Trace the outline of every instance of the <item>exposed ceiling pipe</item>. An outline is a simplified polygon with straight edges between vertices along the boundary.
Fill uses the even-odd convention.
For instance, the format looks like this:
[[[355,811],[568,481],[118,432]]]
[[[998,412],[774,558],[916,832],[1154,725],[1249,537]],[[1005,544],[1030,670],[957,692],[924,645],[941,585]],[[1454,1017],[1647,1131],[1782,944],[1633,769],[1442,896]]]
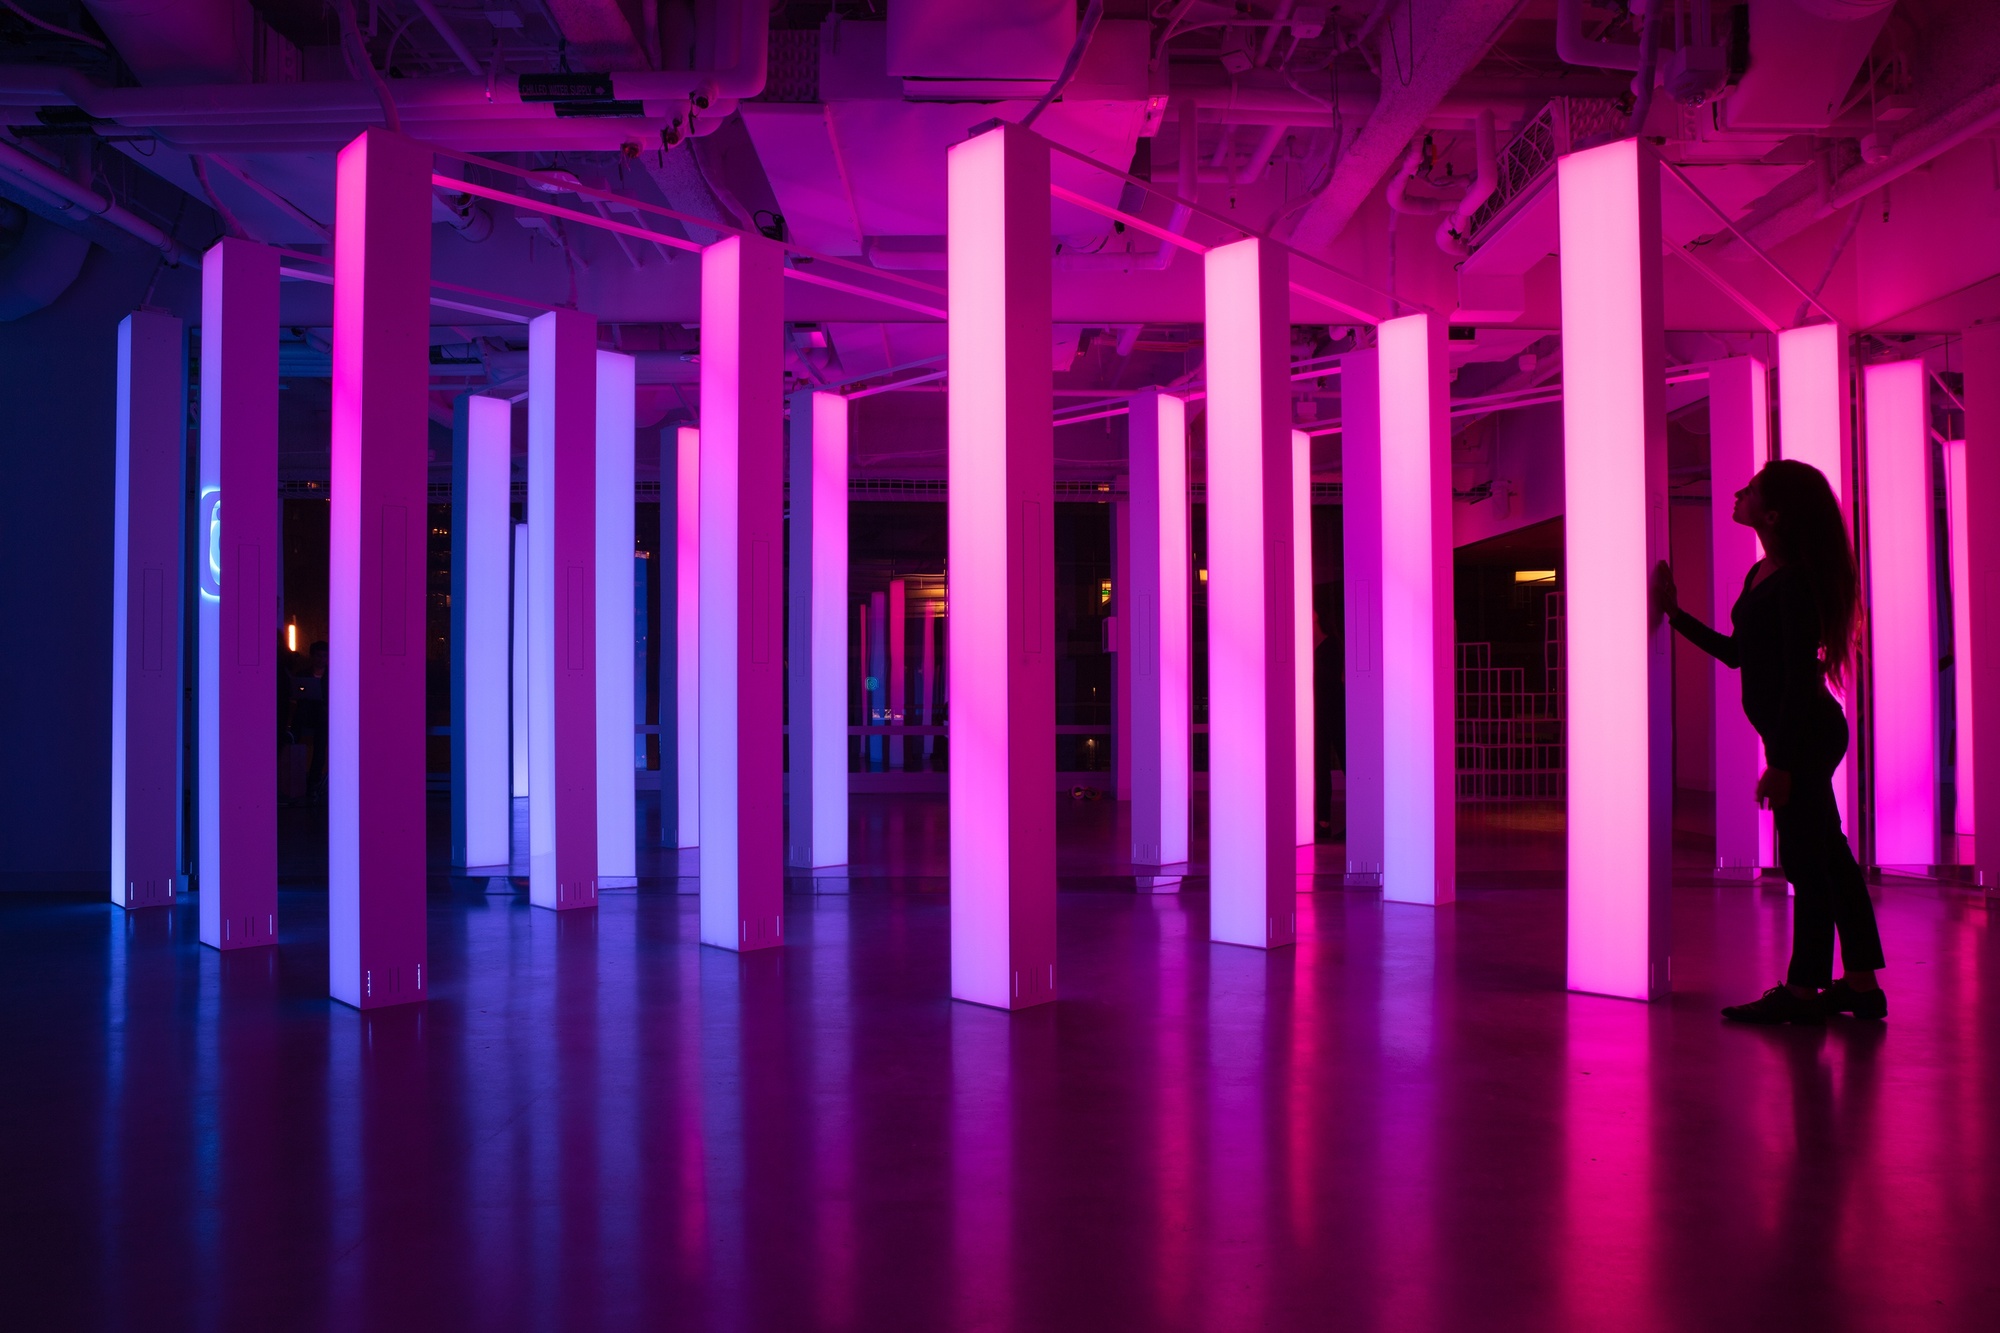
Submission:
[[[63,206],[66,213],[81,220],[97,218],[121,229],[159,250],[175,265],[195,264],[197,257],[173,238],[112,200],[104,198],[36,158],[5,142],[0,142],[0,168],[12,173],[44,195],[54,196]]]
[[[1294,7],[1295,0],[1277,0],[1270,25],[1265,29],[1259,48],[1255,65],[1260,68],[1268,65],[1279,36]]]
[[[415,0],[417,7],[471,74],[484,78],[486,71],[456,31],[438,10],[433,0]]]
[[[1641,46],[1621,43],[1593,42],[1586,39],[1583,32],[1582,0],[1557,0],[1556,47],[1558,57],[1567,64],[1638,72],[1641,67]]]
[[[1640,65],[1633,81],[1634,104],[1628,128],[1628,135],[1637,136],[1642,132],[1653,98],[1658,52],[1659,31],[1661,26],[1658,0],[1632,0],[1632,8],[1641,26]]]
[[[1498,177],[1493,116],[1490,112],[1481,112],[1474,127],[1476,173],[1471,188],[1449,215],[1440,222],[1435,239],[1443,252],[1463,258],[1471,252],[1464,239],[1469,230],[1471,219],[1497,189]]]
[[[1251,185],[1260,177],[1268,166],[1276,150],[1285,137],[1288,127],[1281,125],[1270,125],[1266,130],[1250,158],[1236,175],[1234,183],[1240,185]]]
[[[241,167],[221,156],[211,156],[208,160],[225,170],[288,217],[313,233],[323,242],[331,244],[332,234],[328,227],[319,222],[276,191],[257,180]]]
[[[1385,192],[1385,200],[1393,212],[1409,215],[1429,215],[1448,210],[1456,201],[1431,197],[1411,197],[1407,195],[1407,187],[1428,164],[1433,139],[1427,134],[1412,141],[1402,166],[1391,178]]]
[[[1061,93],[1074,76],[1103,17],[1104,0],[1089,0],[1079,24],[1073,45],[1056,79],[1045,94],[1020,121],[1023,128],[1031,127]]]

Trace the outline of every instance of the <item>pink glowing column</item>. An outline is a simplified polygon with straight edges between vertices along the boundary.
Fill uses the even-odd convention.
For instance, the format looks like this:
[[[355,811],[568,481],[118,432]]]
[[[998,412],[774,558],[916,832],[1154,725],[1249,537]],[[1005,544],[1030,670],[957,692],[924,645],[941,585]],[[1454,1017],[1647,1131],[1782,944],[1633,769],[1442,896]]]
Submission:
[[[1866,439],[1870,672],[1872,695],[1874,862],[1880,865],[1928,866],[1939,862],[1937,759],[1938,646],[1935,610],[1934,483],[1929,433],[1928,374],[1921,360],[1871,365],[1863,370]]]
[[[848,854],[847,704],[848,462],[849,403],[835,393],[801,392],[791,397],[789,655],[790,777],[788,863],[805,868],[844,865]],[[842,887],[846,881],[830,878],[814,884]]]
[[[1130,584],[1132,566],[1130,484],[1127,477],[1127,498],[1111,501],[1112,532],[1112,615],[1108,618],[1106,650],[1112,654],[1113,684],[1112,748],[1115,800],[1132,801],[1132,704]]]
[[[596,555],[596,320],[577,311],[556,310],[537,317],[530,326],[528,480],[530,551],[530,898],[533,905],[560,910],[595,906],[597,898],[595,559]]]
[[[1290,946],[1295,939],[1296,785],[1293,453],[1290,426],[1288,291],[1285,255],[1253,237],[1213,249],[1205,257],[1208,400],[1207,491],[1209,594],[1211,860],[1211,939],[1256,947]]]
[[[1984,886],[2000,885],[2000,770],[2000,668],[2000,525],[1990,518],[2000,511],[2000,324],[1968,328],[1963,338],[1966,422],[1964,480],[1965,512],[1983,517],[1966,525],[1966,633],[1955,647],[1955,654],[1970,656],[1968,697],[1974,702],[1970,733],[1973,771],[1973,862]],[[1969,732],[1961,714],[1960,733],[1962,746]]]
[[[1714,617],[1719,628],[1727,633],[1729,613],[1761,551],[1753,529],[1730,521],[1734,494],[1748,484],[1768,458],[1768,371],[1761,359],[1742,357],[1712,363],[1709,367],[1712,575]],[[1713,758],[1715,781],[1717,875],[1753,880],[1764,863],[1762,824],[1769,815],[1759,810],[1754,791],[1762,767],[1760,741],[1739,705],[1741,689],[1738,671],[1714,661]]]
[[[636,885],[636,820],[634,659],[635,637],[635,462],[636,364],[633,356],[601,350],[596,354],[595,473],[595,668],[597,869],[598,885]]]
[[[1412,315],[1384,322],[1378,330],[1382,584],[1384,899],[1440,906],[1455,898],[1454,655],[1450,431],[1444,321],[1435,315]]]
[[[427,523],[430,212],[430,150],[397,134],[369,129],[340,152],[337,165],[332,414],[332,498],[330,554],[329,937],[330,990],[335,999],[366,1009],[425,998],[425,559]]]
[[[1945,440],[1943,449],[1947,492],[1947,535],[1954,645],[1970,644],[1972,631],[1968,526],[1965,440]],[[1972,653],[1955,650],[1953,658],[1954,709],[1954,799],[1952,833],[1968,841],[1975,830],[1974,702],[1972,696]],[[1962,862],[1965,855],[1963,846],[1956,849],[1953,860]]]
[[[948,402],[951,731],[950,829],[952,997],[1011,1010],[1055,999],[1054,719],[1052,334],[1048,148],[1041,139],[1013,125],[999,125],[948,150],[949,397]]]
[[[199,576],[198,791],[200,939],[212,948],[232,948],[275,944],[276,878],[276,671],[278,586],[277,393],[278,255],[248,240],[226,239],[210,250],[203,260],[201,437],[197,551]]]
[[[1191,718],[1189,700],[1190,614],[1190,560],[1184,400],[1149,388],[1133,396],[1129,421],[1129,559],[1118,596],[1131,684],[1132,860],[1140,866],[1177,866],[1187,862]],[[1144,888],[1178,889],[1179,878],[1151,876],[1142,881]]]
[[[458,399],[454,416],[452,562],[452,865],[504,874],[509,860],[511,820],[509,797],[509,620],[511,521],[511,403],[501,398],[465,395]]]
[[[721,948],[753,950],[782,944],[784,834],[783,783],[783,481],[784,477],[782,252],[759,237],[730,237],[703,251],[701,323],[700,609],[701,941]]]
[[[1292,456],[1294,651],[1295,789],[1296,826],[1295,841],[1301,846],[1314,842],[1315,753],[1314,656],[1312,613],[1312,586],[1310,438],[1304,431],[1291,431]]]
[[[1663,333],[1658,162],[1649,149],[1633,139],[1564,156],[1558,166],[1564,371],[1568,664],[1568,981],[1572,990],[1647,1000],[1665,993],[1668,982],[1671,783],[1670,629],[1649,610],[1649,571],[1667,552]]]
[[[126,909],[171,905],[178,875],[181,699],[182,516],[184,507],[185,344],[180,319],[141,310],[126,317],[119,326],[113,558],[111,822],[110,900]]]
[[[676,431],[675,622],[675,695],[673,703],[676,719],[674,814],[672,844],[682,849],[699,844],[700,740],[699,618],[701,561],[699,481],[700,435],[698,428],[684,425]]]
[[[1780,456],[1808,463],[1824,473],[1840,502],[1852,532],[1852,489],[1849,478],[1852,453],[1851,386],[1848,337],[1839,326],[1828,323],[1783,331],[1778,335]],[[1834,792],[1850,842],[1859,852],[1858,771],[1852,746],[1834,776]],[[1850,690],[1845,707],[1851,731],[1857,719]]]
[[[1345,774],[1346,874],[1350,884],[1380,884],[1383,867],[1383,684],[1381,647],[1382,579],[1382,474],[1379,353],[1370,349],[1341,358],[1342,425],[1341,450],[1346,741]]]
[[[511,663],[510,686],[510,795],[516,799],[529,796],[529,673],[528,632],[529,610],[528,581],[530,550],[527,524],[512,524],[512,568],[510,641]]]
[[[907,580],[892,578],[888,589],[885,626],[887,674],[886,685],[887,721],[898,728],[906,723],[907,632]],[[888,767],[890,771],[901,771],[904,764],[904,737],[896,735],[890,738],[888,746]]]

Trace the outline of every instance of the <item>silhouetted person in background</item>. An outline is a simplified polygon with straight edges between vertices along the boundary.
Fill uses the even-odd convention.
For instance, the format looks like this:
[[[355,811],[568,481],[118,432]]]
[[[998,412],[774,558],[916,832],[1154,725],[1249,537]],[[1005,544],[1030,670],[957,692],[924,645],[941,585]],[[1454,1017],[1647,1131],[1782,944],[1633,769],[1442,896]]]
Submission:
[[[1772,461],[1736,494],[1732,520],[1755,529],[1767,555],[1753,567],[1731,612],[1732,634],[1724,636],[1679,609],[1671,568],[1663,561],[1654,570],[1654,607],[1694,644],[1741,673],[1744,712],[1764,742],[1767,767],[1756,787],[1757,799],[1774,810],[1781,867],[1794,889],[1793,951],[1786,981],[1752,1002],[1722,1009],[1726,1018],[1751,1023],[1819,1022],[1835,1011],[1878,1020],[1886,1016],[1886,998],[1874,976],[1884,962],[1877,925],[1864,879],[1842,830],[1831,779],[1849,743],[1844,711],[1826,687],[1828,679],[1838,683],[1850,664],[1858,617],[1857,570],[1838,503],[1823,473],[1801,461]],[[1837,982],[1831,976],[1836,928],[1846,975]]]

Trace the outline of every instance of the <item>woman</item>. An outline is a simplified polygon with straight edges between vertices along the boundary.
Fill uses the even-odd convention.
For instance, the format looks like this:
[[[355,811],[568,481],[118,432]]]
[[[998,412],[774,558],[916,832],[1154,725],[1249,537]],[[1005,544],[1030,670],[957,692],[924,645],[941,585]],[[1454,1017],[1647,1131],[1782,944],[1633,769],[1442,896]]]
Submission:
[[[1837,500],[1823,474],[1801,461],[1773,461],[1736,494],[1732,520],[1755,529],[1767,555],[1753,567],[1731,612],[1732,634],[1724,636],[1679,609],[1671,569],[1664,561],[1655,568],[1655,605],[1689,641],[1741,673],[1743,709],[1764,742],[1767,767],[1756,787],[1757,800],[1775,812],[1781,866],[1794,890],[1793,952],[1786,981],[1756,1000],[1721,1010],[1728,1019],[1752,1023],[1821,1022],[1832,1011],[1881,1020],[1888,1009],[1874,972],[1884,965],[1880,939],[1866,884],[1842,831],[1831,778],[1850,741],[1844,713],[1827,688],[1828,679],[1838,683],[1850,665],[1857,618],[1857,569]],[[1836,927],[1846,975],[1836,982],[1830,975]]]

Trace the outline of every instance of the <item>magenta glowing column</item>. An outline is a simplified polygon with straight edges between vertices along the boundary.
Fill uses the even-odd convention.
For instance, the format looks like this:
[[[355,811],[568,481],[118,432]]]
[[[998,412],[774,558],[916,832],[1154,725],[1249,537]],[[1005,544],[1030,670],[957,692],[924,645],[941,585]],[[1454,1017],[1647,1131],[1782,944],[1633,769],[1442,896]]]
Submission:
[[[1967,579],[1963,595],[1967,608],[1967,631],[1954,652],[1970,655],[1971,742],[1973,774],[1973,859],[1981,883],[1989,888],[2000,883],[2000,525],[1989,518],[1965,527]],[[1967,514],[2000,514],[2000,325],[1983,325],[1966,330],[1963,338],[1965,419],[1964,494]],[[1961,746],[1968,739],[1961,713]]]
[[[182,528],[184,505],[185,337],[181,321],[165,314],[138,310],[119,325],[114,511],[110,898],[115,904],[131,909],[172,904],[178,875],[181,723]]]
[[[888,589],[885,626],[887,674],[886,686],[887,722],[898,727],[906,723],[907,627],[907,579],[891,579]],[[896,734],[889,739],[889,771],[901,771],[904,764],[904,737]]]
[[[1182,865],[1188,858],[1191,715],[1189,701],[1190,615],[1190,558],[1184,399],[1147,388],[1132,397],[1129,439],[1129,559],[1117,597],[1131,685],[1132,860],[1142,866]],[[1149,886],[1178,888],[1178,879],[1162,883],[1154,877]]]
[[[1729,520],[1734,494],[1748,484],[1769,458],[1768,370],[1764,362],[1749,356],[1715,362],[1709,366],[1712,579],[1714,619],[1726,633],[1729,613],[1761,551],[1754,530]],[[1739,705],[1741,690],[1737,671],[1716,660],[1712,665],[1714,689],[1713,728],[1717,874],[1731,878],[1754,879],[1764,862],[1761,824],[1768,816],[1760,810],[1754,793],[1762,765],[1760,740]]]
[[[792,395],[790,410],[790,520],[789,659],[790,775],[788,863],[807,868],[844,865],[848,856],[847,616],[848,554],[848,400],[839,394],[807,391]],[[828,886],[845,886],[845,880],[826,879]]]
[[[719,241],[703,250],[701,311],[700,618],[700,937],[703,943],[739,951],[782,944],[785,828],[783,798],[783,490],[784,476],[782,251],[760,237],[736,236]]]
[[[1634,139],[1563,156],[1558,164],[1566,483],[1568,758],[1568,983],[1571,990],[1650,1001],[1668,989],[1671,780],[1670,629],[1650,612],[1651,567],[1667,553],[1664,353],[1658,163],[1651,150]]]
[[[600,350],[596,356],[595,475],[595,664],[597,875],[599,884],[636,885],[635,672],[635,462],[636,360],[630,355]]]
[[[1964,439],[1944,441],[1943,449],[1947,496],[1947,535],[1954,645],[1970,643],[1972,631],[1968,529],[1969,515],[1966,505],[1966,448]],[[1953,657],[1954,716],[1954,801],[1951,832],[1968,841],[1975,830],[1976,800],[1974,746],[1975,721],[1972,694],[1972,654],[1955,650]],[[1953,862],[1964,861],[1963,846],[1954,850]]]
[[[1252,237],[1210,250],[1204,258],[1208,390],[1207,497],[1210,685],[1211,939],[1261,948],[1291,945],[1296,933],[1296,752],[1293,453],[1290,430],[1288,277],[1286,256],[1267,242]]]
[[[948,399],[949,518],[951,991],[954,998],[1006,1009],[1024,1008],[1055,999],[1054,720],[1052,326],[1048,147],[1029,131],[1003,123],[948,151],[949,394]]]
[[[572,310],[555,310],[536,317],[529,329],[528,495],[530,546],[530,901],[537,906],[559,910],[592,907],[597,903],[598,845],[595,587],[597,326],[594,317]]]
[[[509,639],[511,518],[511,403],[501,398],[467,395],[459,397],[454,416],[452,562],[452,865],[504,874],[509,861],[511,821],[509,790]]]
[[[527,524],[512,524],[512,565],[510,647],[511,657],[510,692],[510,793],[513,798],[526,798],[529,794],[529,709],[528,630],[529,612],[528,577],[530,554]]]
[[[200,939],[218,949],[275,944],[276,878],[276,751],[272,731],[276,710],[278,511],[277,480],[277,396],[278,255],[270,248],[234,238],[221,241],[203,257],[201,442],[197,548],[199,578],[198,802]]]
[[[1312,589],[1310,438],[1304,431],[1291,431],[1292,455],[1294,650],[1294,681],[1296,842],[1303,846],[1314,842],[1315,753],[1314,652]]]
[[[682,426],[676,431],[676,504],[675,697],[673,703],[676,719],[674,846],[687,848],[699,845],[700,739],[699,618],[701,564],[699,479],[700,435],[698,427]]]
[[[399,135],[371,128],[341,151],[337,167],[331,455],[329,754],[329,985],[334,998],[363,1009],[422,1000],[426,993],[425,558],[427,534],[430,213],[431,150]]]
[[[1346,743],[1345,768],[1346,873],[1349,883],[1380,884],[1383,867],[1383,785],[1382,564],[1382,474],[1379,352],[1369,350],[1349,354],[1341,360],[1341,452]]]
[[[1864,370],[1867,487],[1868,585],[1875,864],[1928,867],[1939,862],[1937,717],[1939,671],[1936,617],[1936,560],[1932,538],[1935,504],[1929,421],[1929,375],[1921,360],[1871,365]]]
[[[1452,501],[1446,329],[1442,318],[1424,313],[1389,320],[1378,327],[1382,593],[1384,900],[1443,906],[1455,899],[1455,766]]]

